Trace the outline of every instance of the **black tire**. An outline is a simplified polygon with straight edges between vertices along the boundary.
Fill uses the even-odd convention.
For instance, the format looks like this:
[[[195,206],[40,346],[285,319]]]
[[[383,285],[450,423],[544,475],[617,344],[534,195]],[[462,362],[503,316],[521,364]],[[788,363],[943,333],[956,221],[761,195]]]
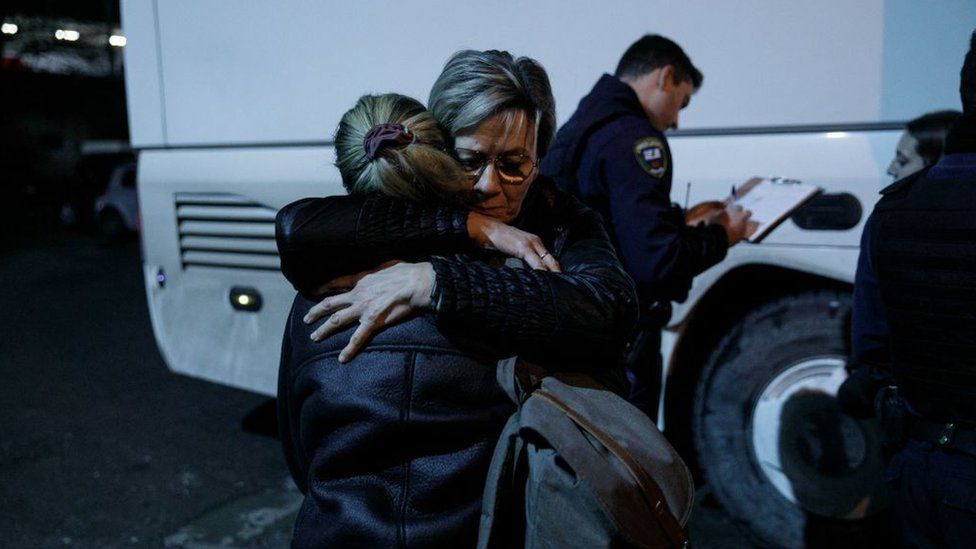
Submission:
[[[797,379],[826,379],[812,374],[825,370],[836,371],[847,355],[846,335],[851,305],[850,295],[841,292],[819,291],[789,296],[756,308],[735,325],[708,358],[696,389],[692,420],[697,458],[711,492],[734,521],[745,528],[757,543],[777,547],[801,547],[815,539],[823,542],[825,528],[844,533],[839,545],[847,547],[860,523],[872,530],[878,527],[872,518],[886,507],[880,432],[875,421],[856,421],[842,413],[834,395],[812,389]],[[776,440],[768,434],[776,433],[778,444],[762,442]],[[793,502],[784,491],[784,484],[792,493]],[[776,457],[769,460],[771,448]],[[806,378],[798,374],[813,372]]]
[[[102,234],[113,237],[117,237],[123,235],[127,230],[125,223],[119,212],[111,208],[107,208],[100,213],[98,221],[100,230]]]

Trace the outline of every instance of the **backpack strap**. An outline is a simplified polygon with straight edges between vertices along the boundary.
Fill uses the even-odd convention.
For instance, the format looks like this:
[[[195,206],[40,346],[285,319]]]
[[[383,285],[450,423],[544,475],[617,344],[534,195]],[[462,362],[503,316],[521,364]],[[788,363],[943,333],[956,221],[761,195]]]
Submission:
[[[515,375],[515,370],[518,359],[517,355],[512,357],[498,361],[496,372],[496,379],[499,386],[506,395],[516,404],[521,404],[521,400]]]
[[[614,454],[630,473],[639,487],[641,494],[651,510],[653,515],[665,533],[670,539],[674,547],[684,548],[689,546],[688,536],[669,508],[663,493],[658,484],[639,464],[627,449],[623,447],[587,419],[568,406],[550,392],[541,389],[533,392],[533,395],[543,400],[560,411]]]
[[[525,444],[519,436],[519,414],[517,410],[509,419],[501,433],[493,453],[488,472],[482,502],[477,549],[502,549],[518,546],[520,541],[524,542],[524,491],[526,474],[523,455],[525,451]]]
[[[483,496],[477,547],[481,549],[504,549],[523,545],[525,533],[524,492],[528,474],[528,466],[526,462],[526,443],[520,435],[522,404],[539,384],[545,372],[542,367],[522,361],[516,356],[497,361],[496,379],[499,386],[516,406],[516,411],[510,416],[497,441],[487,475]]]
[[[544,367],[523,361],[516,356],[498,361],[496,372],[496,380],[499,386],[512,401],[518,406],[541,384],[541,380],[548,373]]]

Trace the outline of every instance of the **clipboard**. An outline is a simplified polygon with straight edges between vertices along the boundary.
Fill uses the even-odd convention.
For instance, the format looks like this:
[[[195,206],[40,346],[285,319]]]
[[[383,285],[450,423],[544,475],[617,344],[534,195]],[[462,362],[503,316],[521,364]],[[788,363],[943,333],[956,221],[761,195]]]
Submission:
[[[778,177],[752,177],[736,189],[736,198],[729,197],[730,201],[752,212],[751,220],[759,224],[756,230],[747,240],[753,244],[761,241],[798,208],[822,191],[821,187],[793,179]]]

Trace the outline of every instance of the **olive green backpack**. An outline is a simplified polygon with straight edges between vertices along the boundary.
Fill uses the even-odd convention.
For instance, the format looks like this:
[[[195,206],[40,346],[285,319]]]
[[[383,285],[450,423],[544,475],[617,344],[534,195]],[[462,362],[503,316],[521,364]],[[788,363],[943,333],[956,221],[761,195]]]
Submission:
[[[546,374],[538,368],[513,358],[499,362],[498,382],[518,407],[501,433],[492,460],[485,489],[478,544],[481,549],[596,547],[688,547],[684,527],[691,510],[694,486],[690,471],[653,422],[638,409],[585,374]]]

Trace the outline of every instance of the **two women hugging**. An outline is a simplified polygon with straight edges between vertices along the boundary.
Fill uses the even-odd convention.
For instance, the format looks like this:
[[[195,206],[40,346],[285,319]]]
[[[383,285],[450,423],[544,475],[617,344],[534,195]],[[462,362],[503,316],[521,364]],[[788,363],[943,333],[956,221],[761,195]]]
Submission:
[[[432,89],[426,110],[419,101],[397,94],[365,95],[343,116],[335,136],[336,160],[348,196],[302,199],[283,208],[276,222],[282,271],[298,291],[285,331],[279,375],[279,424],[286,457],[294,479],[306,496],[295,530],[295,546],[369,545],[470,546],[476,541],[483,486],[496,439],[513,407],[494,380],[497,360],[514,354],[552,370],[584,370],[613,389],[625,387],[619,358],[637,316],[635,289],[619,262],[600,217],[537,172],[555,131],[554,99],[546,72],[536,61],[504,52],[467,50],[452,55]]]

